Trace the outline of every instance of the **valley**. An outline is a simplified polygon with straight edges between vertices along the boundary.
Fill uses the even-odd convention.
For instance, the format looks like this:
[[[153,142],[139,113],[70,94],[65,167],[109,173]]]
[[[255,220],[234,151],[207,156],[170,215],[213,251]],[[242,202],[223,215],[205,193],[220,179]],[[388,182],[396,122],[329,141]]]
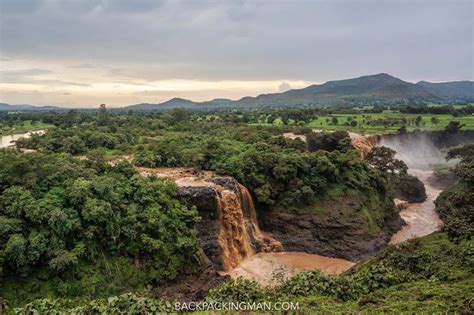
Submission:
[[[21,307],[30,301],[33,308],[46,296],[71,299],[79,307],[90,307],[88,303],[103,303],[101,299],[130,292],[153,303],[158,301],[220,299],[231,296],[226,290],[249,290],[247,286],[255,287],[255,294],[271,300],[306,277],[315,281],[333,281],[332,287],[338,288],[349,278],[351,285],[362,285],[375,271],[377,259],[387,260],[386,254],[410,240],[424,239],[454,222],[445,214],[438,216],[436,199],[442,190],[437,170],[441,165],[452,172],[455,162],[446,163],[445,158],[449,148],[472,143],[472,131],[462,125],[454,124],[456,130],[432,131],[428,130],[395,134],[362,135],[357,130],[330,132],[319,129],[304,129],[300,126],[270,126],[239,123],[221,123],[230,118],[228,113],[216,114],[219,118],[212,122],[201,119],[209,115],[178,110],[164,114],[124,115],[102,110],[88,116],[76,116],[76,121],[94,119],[95,123],[77,123],[76,127],[62,126],[61,118],[71,122],[71,113],[56,115],[57,127],[41,132],[12,136],[15,146],[1,150],[2,168],[0,206],[5,222],[3,253],[6,260],[2,277],[4,285],[0,291],[6,305]],[[360,295],[354,292],[340,300],[354,299]],[[90,275],[94,275],[94,286],[89,283]],[[313,292],[327,296],[322,290]],[[457,179],[446,186],[456,185]],[[50,115],[38,112],[39,117]]]
[[[246,0],[233,1],[103,0],[71,1],[45,0],[0,0],[0,315],[253,314],[474,314],[474,1],[340,0],[336,1]]]

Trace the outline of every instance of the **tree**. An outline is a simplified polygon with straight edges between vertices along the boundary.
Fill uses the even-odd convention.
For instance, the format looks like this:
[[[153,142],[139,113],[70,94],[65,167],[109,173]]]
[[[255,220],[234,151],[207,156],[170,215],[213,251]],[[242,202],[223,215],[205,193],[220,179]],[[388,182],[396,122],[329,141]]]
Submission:
[[[331,122],[333,125],[337,125],[338,124],[338,120],[337,117],[334,116],[331,118]]]
[[[432,125],[436,126],[441,121],[436,117],[432,117],[431,120]]]
[[[109,123],[109,117],[106,106],[105,104],[101,104],[99,108],[99,112],[97,114],[97,124],[100,126],[107,126]]]
[[[459,162],[464,163],[474,162],[474,144],[469,144],[460,147],[456,147],[449,150],[446,159],[450,160],[451,159],[457,159],[455,158],[462,160]]]
[[[79,119],[79,114],[77,110],[69,110],[65,116],[63,126],[67,128],[71,127],[75,124],[76,124]]]
[[[315,151],[322,150],[329,151],[339,150],[345,151],[346,147],[342,140],[346,139],[350,139],[349,134],[345,131],[338,131],[331,133],[321,132],[313,133],[309,133],[306,137],[307,146],[309,151]]]
[[[168,113],[167,118],[167,119],[170,123],[175,124],[184,122],[189,121],[189,120],[191,117],[191,113],[187,110],[183,108],[176,108],[174,109]]]
[[[465,126],[466,125],[462,124],[458,121],[450,121],[446,127],[444,128],[445,132],[453,134],[456,133],[458,133],[463,126]]]
[[[418,128],[419,127],[421,122],[422,122],[422,118],[421,116],[417,116],[415,120],[415,124]]]
[[[267,123],[269,124],[273,124],[276,119],[276,118],[277,117],[272,114],[270,114],[267,119]]]
[[[371,150],[367,156],[367,160],[369,164],[383,172],[389,172],[393,174],[398,173],[407,173],[408,168],[404,161],[393,158],[397,152],[385,146],[379,146],[381,147],[376,147]]]
[[[397,131],[397,133],[401,135],[401,134],[405,134],[407,133],[407,129],[405,125],[402,125]]]
[[[460,147],[456,147],[449,150],[446,158],[447,160],[456,159],[460,159],[460,162],[456,166],[454,170],[455,173],[466,181],[470,183],[474,182],[474,144],[465,145]]]
[[[65,138],[63,141],[63,150],[73,155],[76,155],[85,152],[86,148],[86,146],[83,140],[77,136],[73,136],[71,137]]]

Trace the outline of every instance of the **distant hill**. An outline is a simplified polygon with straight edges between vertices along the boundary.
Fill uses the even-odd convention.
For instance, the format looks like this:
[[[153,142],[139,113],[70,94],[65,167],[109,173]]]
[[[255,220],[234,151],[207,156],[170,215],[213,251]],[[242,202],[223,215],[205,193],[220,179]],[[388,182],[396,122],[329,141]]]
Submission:
[[[330,81],[320,85],[312,85],[302,89],[294,89],[283,93],[267,94],[261,95],[254,98],[245,98],[238,101],[239,103],[248,104],[263,105],[268,103],[272,103],[276,105],[341,105],[362,102],[395,102],[425,99],[436,100],[437,97],[412,83],[406,82],[386,74],[376,74],[378,75],[363,76],[358,78],[335,81]]]
[[[317,107],[342,107],[356,105],[365,105],[414,104],[424,102],[474,102],[474,81],[465,81],[438,83],[433,83],[421,81],[416,84],[404,81],[384,73],[373,75],[363,76],[351,79],[331,81],[318,85],[311,85],[305,88],[289,90],[281,93],[263,94],[256,97],[244,97],[239,100],[219,99],[214,99],[210,101],[198,102],[180,98],[174,98],[165,102],[154,104],[144,103],[127,106],[121,109],[150,110],[168,110],[176,108],[197,109],[240,108],[246,109],[261,108],[306,106]],[[48,106],[39,107],[30,105],[12,105],[0,103],[0,111],[23,111],[32,110],[36,111],[47,110],[66,110],[63,108]]]
[[[23,105],[12,105],[4,103],[0,103],[0,111],[42,111],[57,110],[61,110],[63,109],[59,107],[49,106],[43,106]]]
[[[155,104],[139,104],[126,107],[132,109],[170,109],[179,107],[196,109],[200,108],[205,109],[225,107],[230,108],[286,107],[299,106],[343,106],[365,104],[378,104],[411,103],[437,101],[474,101],[473,82],[468,81],[440,83],[419,82],[415,84],[407,82],[384,73],[374,75],[362,76],[358,78],[334,81],[330,81],[320,85],[312,85],[302,89],[294,89],[282,93],[264,94],[254,97],[245,97],[235,101],[218,99],[202,102],[195,102],[188,100],[176,98],[163,103]]]
[[[457,81],[453,82],[433,83],[428,82],[424,81],[421,81],[415,84],[421,87],[433,94],[441,98],[451,100],[474,101],[474,82],[470,81]]]

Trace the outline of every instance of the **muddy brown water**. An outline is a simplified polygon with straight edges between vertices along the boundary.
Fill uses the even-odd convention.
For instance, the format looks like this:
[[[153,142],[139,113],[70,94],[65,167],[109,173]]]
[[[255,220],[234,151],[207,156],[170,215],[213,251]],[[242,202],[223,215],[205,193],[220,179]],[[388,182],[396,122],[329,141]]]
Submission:
[[[431,170],[409,169],[409,173],[419,178],[420,180],[425,186],[427,198],[423,203],[409,203],[400,211],[400,215],[406,223],[397,233],[393,235],[390,241],[390,244],[394,244],[411,239],[425,236],[442,229],[443,223],[436,211],[434,202],[441,192],[442,191],[431,185],[428,179],[434,172]]]
[[[16,141],[21,138],[27,138],[29,137],[33,134],[42,134],[46,131],[44,130],[36,130],[38,131],[33,131],[25,133],[9,135],[5,136],[0,136],[0,148],[14,147]]]
[[[217,174],[210,171],[200,171],[188,168],[146,168],[142,167],[138,169],[143,176],[152,175],[169,178],[174,180],[178,186],[182,187],[205,186],[213,188],[218,206],[217,206],[219,221],[219,231],[218,240],[220,247],[223,267],[224,271],[230,271],[237,267],[246,259],[253,256],[257,251],[252,241],[257,243],[260,251],[265,252],[281,251],[282,247],[281,243],[274,239],[270,233],[266,233],[260,230],[257,220],[256,210],[250,193],[246,187],[239,184],[236,191],[229,190],[224,187],[213,182],[212,180],[218,178]]]
[[[287,279],[301,272],[316,269],[327,274],[334,275],[340,274],[354,266],[355,263],[347,260],[322,256],[315,254],[311,254],[303,252],[273,252],[269,253],[258,253],[245,259],[238,267],[227,273],[233,278],[241,277],[247,279],[255,280],[260,284],[265,286],[277,284],[279,279]]]
[[[242,277],[248,279],[252,279],[263,285],[272,285],[276,283],[279,275],[280,277],[289,278],[300,272],[316,269],[324,273],[332,275],[338,275],[352,268],[357,263],[346,260],[322,256],[321,255],[298,252],[280,252],[276,253],[258,253],[245,259],[239,266],[228,273],[233,278]],[[399,231],[392,236],[389,244],[394,244],[411,239],[428,235],[442,228],[443,223],[436,212],[434,201],[441,191],[430,185],[428,179],[434,171],[430,170],[409,169],[409,173],[419,178],[425,186],[427,197],[426,201],[421,203],[410,203],[399,200],[396,201],[397,206],[401,209],[400,214],[402,218],[406,223]]]
[[[235,194],[229,191],[219,189],[219,195],[221,224],[219,240],[223,254],[225,269],[221,274],[227,274],[234,278],[241,277],[254,280],[263,285],[273,285],[279,279],[292,277],[299,272],[316,269],[329,275],[338,275],[353,267],[357,263],[347,260],[300,252],[283,252],[280,243],[259,229],[254,206],[250,195],[245,187],[241,186],[240,190],[244,197],[246,206],[251,210],[252,230],[252,235],[261,245],[265,243],[273,245],[264,252],[256,253],[249,241],[249,236],[243,227],[242,206]],[[430,184],[428,179],[433,173],[431,169],[425,170],[410,168],[409,173],[419,178],[425,186],[427,197],[426,201],[422,203],[409,203],[399,200],[395,200],[400,210],[400,215],[406,223],[399,231],[392,236],[389,244],[393,244],[428,235],[441,229],[443,224],[435,210],[434,201],[441,191]],[[172,178],[181,186],[209,185],[215,187],[217,186],[206,179],[216,174],[205,172],[196,173],[190,169],[170,168],[149,169],[141,168],[142,172],[153,173],[157,175]],[[379,138],[350,133],[354,147],[359,150],[362,159],[376,145]],[[285,133],[286,137],[295,138],[300,136]],[[266,238],[266,242],[261,241]]]
[[[248,279],[252,279],[263,285],[271,285],[276,283],[278,277],[288,278],[300,272],[315,269],[328,274],[335,275],[340,274],[353,267],[356,263],[347,260],[300,252],[279,252],[277,253],[259,253],[246,258],[239,266],[228,273],[232,278],[242,277]],[[428,235],[442,228],[443,223],[436,212],[434,201],[441,191],[430,184],[428,179],[433,173],[431,169],[425,170],[410,168],[409,173],[419,178],[425,186],[427,197],[426,201],[421,203],[410,203],[399,200],[394,200],[400,209],[400,214],[402,218],[406,223],[399,231],[392,236],[389,244],[394,244],[411,239]],[[350,132],[351,139],[354,146],[361,154],[361,158],[364,158],[367,154],[379,141],[378,137],[369,137]],[[298,136],[291,134],[285,134],[284,136],[290,138],[295,138]]]

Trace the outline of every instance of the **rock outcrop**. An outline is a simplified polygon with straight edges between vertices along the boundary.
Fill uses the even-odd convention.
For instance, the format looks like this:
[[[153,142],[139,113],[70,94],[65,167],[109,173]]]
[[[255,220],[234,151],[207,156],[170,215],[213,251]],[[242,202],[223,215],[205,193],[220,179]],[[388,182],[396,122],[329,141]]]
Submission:
[[[326,204],[322,207],[330,207],[334,209],[326,215],[322,215],[316,211],[279,211],[275,210],[262,213],[259,221],[264,229],[271,232],[273,236],[281,242],[286,251],[298,251],[338,258],[342,258],[353,261],[359,261],[374,254],[388,243],[391,237],[404,223],[398,214],[398,210],[394,209],[389,216],[385,218],[381,228],[373,232],[368,224],[369,219],[361,213],[365,211],[363,205],[356,199],[348,197],[335,201],[332,206]],[[338,208],[343,208],[343,211],[337,211]],[[343,212],[350,214],[343,216]]]
[[[199,241],[204,253],[216,269],[222,271],[228,271],[236,267],[247,257],[259,252],[281,251],[283,246],[270,235],[260,230],[257,220],[256,210],[251,196],[248,190],[231,177],[219,176],[212,172],[181,168],[140,168],[141,174],[146,175],[153,174],[160,177],[164,177],[174,180],[179,186],[178,197],[190,206],[195,206],[199,213],[201,220],[197,227]]]
[[[405,200],[411,203],[420,203],[425,201],[427,197],[425,187],[423,183],[420,179],[415,176],[408,174],[394,174],[389,177],[389,181],[395,192],[396,198],[400,199]]]

